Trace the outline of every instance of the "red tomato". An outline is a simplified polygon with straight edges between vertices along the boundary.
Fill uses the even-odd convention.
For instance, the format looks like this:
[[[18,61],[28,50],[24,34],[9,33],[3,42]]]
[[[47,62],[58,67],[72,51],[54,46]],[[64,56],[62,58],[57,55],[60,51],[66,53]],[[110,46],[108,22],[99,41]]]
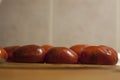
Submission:
[[[69,48],[71,49],[78,54],[80,54],[83,49],[89,45],[83,44],[77,44],[79,45],[74,45]]]
[[[109,65],[115,65],[117,63],[118,59],[117,52],[112,48],[105,46],[91,46],[84,48],[84,49],[79,56],[80,56],[79,61],[80,63],[87,64],[94,64]]]
[[[26,62],[30,63],[33,63],[38,62],[43,63],[44,61],[45,56],[46,54],[44,49],[37,45],[26,45],[24,46],[23,46],[14,51],[13,56],[15,62],[23,62],[28,63]]]
[[[69,48],[71,49],[78,54],[79,58],[80,58],[81,51],[85,48],[89,46],[85,44],[76,44],[78,45],[74,45]],[[79,60],[78,63],[80,63]]]
[[[0,48],[0,62],[3,62],[7,60],[8,56],[7,52],[2,48]]]
[[[7,46],[9,47],[4,47],[4,48],[8,54],[8,58],[7,61],[13,61],[13,52],[21,46]]]
[[[68,48],[64,47],[55,47],[53,48],[52,48],[47,52],[45,60],[46,63],[50,63],[61,64],[73,64],[78,62],[78,56],[75,52]]]
[[[45,53],[46,52],[50,49],[54,47],[53,46],[48,44],[40,46],[45,49]]]

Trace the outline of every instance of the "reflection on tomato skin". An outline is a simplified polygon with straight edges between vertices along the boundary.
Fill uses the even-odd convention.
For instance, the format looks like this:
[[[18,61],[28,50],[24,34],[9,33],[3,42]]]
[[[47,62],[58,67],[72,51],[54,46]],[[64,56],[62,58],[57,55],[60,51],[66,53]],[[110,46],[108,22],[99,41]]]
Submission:
[[[78,62],[78,56],[75,52],[68,48],[64,47],[55,47],[51,49],[46,53],[46,55],[45,62],[48,63],[61,64],[74,64]]]
[[[113,65],[117,64],[118,60],[118,56],[116,51],[112,48],[107,46],[103,46],[99,45],[101,46],[91,46],[84,48],[84,49],[79,56],[80,56],[79,61],[80,63],[85,64],[93,64],[108,65]]]
[[[3,62],[7,60],[8,56],[7,52],[2,48],[0,48],[0,62]]]

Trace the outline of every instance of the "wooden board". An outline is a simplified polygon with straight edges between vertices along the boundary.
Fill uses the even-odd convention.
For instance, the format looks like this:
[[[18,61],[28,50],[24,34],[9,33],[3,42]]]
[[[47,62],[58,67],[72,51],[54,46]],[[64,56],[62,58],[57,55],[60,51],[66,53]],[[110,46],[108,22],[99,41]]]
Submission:
[[[2,63],[1,65],[0,63],[0,68],[5,69],[81,69],[85,68],[90,69],[112,69],[118,66],[114,65],[91,65],[77,64],[50,64],[36,63]]]
[[[72,64],[44,64],[34,63],[36,64],[32,63],[2,63],[4,64],[0,64],[0,80],[120,80],[120,67],[118,66],[102,65],[88,65]]]

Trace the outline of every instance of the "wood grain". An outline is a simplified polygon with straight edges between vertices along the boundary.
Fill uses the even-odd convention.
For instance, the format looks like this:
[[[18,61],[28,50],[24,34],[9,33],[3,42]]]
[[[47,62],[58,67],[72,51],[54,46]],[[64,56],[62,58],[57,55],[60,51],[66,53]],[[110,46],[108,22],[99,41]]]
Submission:
[[[37,63],[33,64],[29,63],[30,64],[26,63],[3,63],[5,64],[0,64],[0,80],[102,80],[100,79],[107,80],[120,80],[120,67],[118,66],[99,65],[88,65],[72,64],[41,64]]]

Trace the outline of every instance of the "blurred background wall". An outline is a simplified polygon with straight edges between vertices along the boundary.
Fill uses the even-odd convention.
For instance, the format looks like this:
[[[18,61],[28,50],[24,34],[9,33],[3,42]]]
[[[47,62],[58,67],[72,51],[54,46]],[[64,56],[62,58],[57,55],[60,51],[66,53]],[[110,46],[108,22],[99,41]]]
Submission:
[[[20,45],[33,44],[37,44],[41,45],[46,44],[51,44],[57,46],[65,46],[69,47],[72,45],[76,44],[80,44],[103,45],[107,45],[112,47],[119,51],[120,51],[120,35],[119,37],[120,31],[120,13],[119,15],[120,8],[119,4],[120,4],[119,0],[3,0],[0,6],[0,46]]]

